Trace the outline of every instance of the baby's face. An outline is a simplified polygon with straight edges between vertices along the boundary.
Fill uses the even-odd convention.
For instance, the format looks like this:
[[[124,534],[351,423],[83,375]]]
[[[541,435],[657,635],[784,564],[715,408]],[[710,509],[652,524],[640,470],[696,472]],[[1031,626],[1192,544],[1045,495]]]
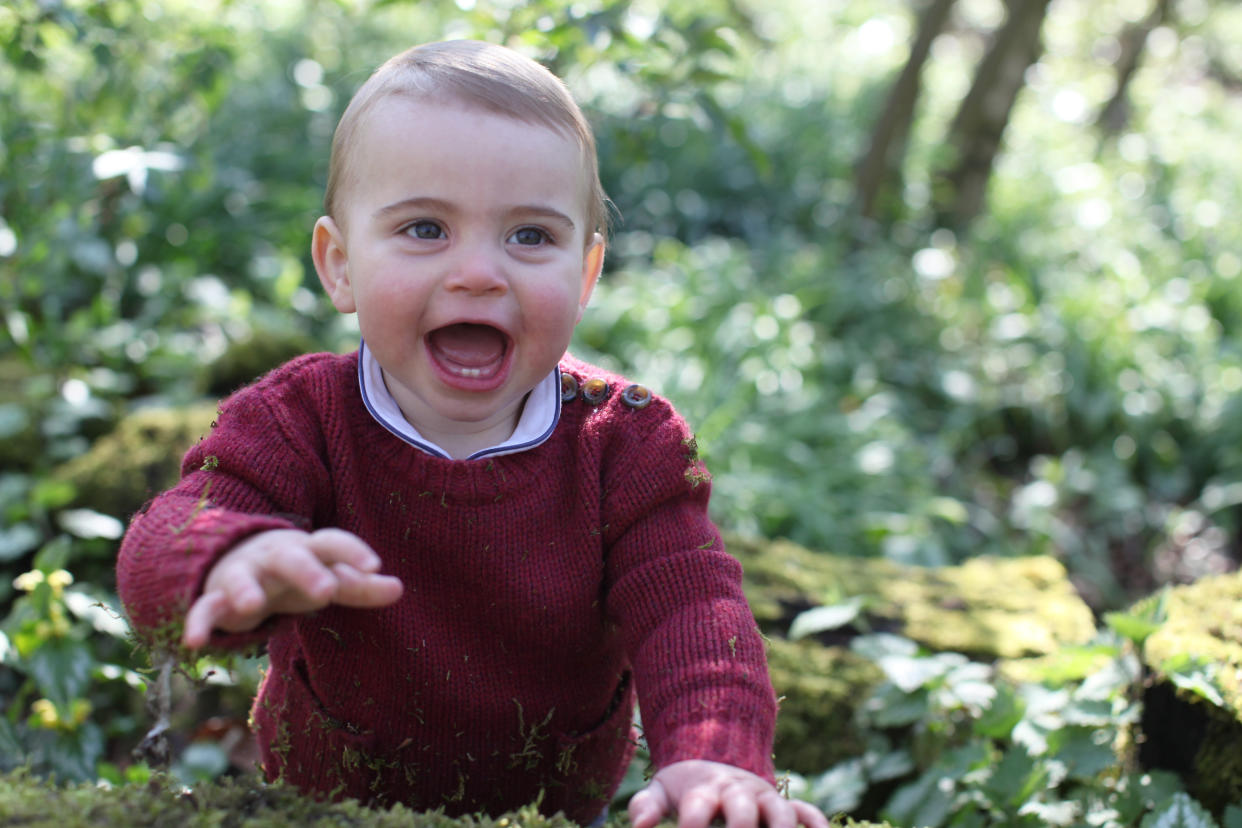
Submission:
[[[586,224],[586,190],[579,146],[571,139],[550,129],[464,106],[390,96],[377,102],[358,131],[338,223],[322,220],[316,230],[316,263],[337,309],[357,312],[363,338],[383,369],[388,388],[411,423],[429,437],[467,432],[508,435],[516,423],[525,395],[553,369],[565,351],[597,278],[603,254],[603,242]],[[339,274],[336,280],[322,276],[325,269]]]

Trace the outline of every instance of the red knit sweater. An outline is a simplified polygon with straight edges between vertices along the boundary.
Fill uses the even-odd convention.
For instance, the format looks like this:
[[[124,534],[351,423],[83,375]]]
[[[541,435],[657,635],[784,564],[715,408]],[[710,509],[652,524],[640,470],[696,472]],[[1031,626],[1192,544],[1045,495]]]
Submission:
[[[578,379],[605,378],[612,392],[597,405],[580,397],[563,405],[558,427],[545,443],[521,453],[467,461],[439,459],[411,447],[379,425],[362,405],[357,378],[357,357],[316,354],[297,359],[226,400],[213,431],[185,456],[182,481],[135,517],[122,544],[118,565],[119,592],[137,631],[148,636],[184,616],[214,562],[243,537],[272,528],[340,527],[357,534],[381,554],[384,573],[400,577],[406,590],[398,603],[382,609],[327,608],[313,614],[273,618],[252,635],[215,637],[213,644],[230,648],[266,638],[271,663],[252,710],[268,778],[282,777],[306,790],[457,813],[507,810],[540,799],[542,809],[589,823],[613,794],[632,754],[631,717],[636,693],[655,766],[695,757],[734,764],[772,780],[771,745],[776,708],[759,633],[741,592],[741,571],[706,514],[710,484],[684,423],[663,398],[639,409],[621,402],[625,380],[567,356],[560,369]]]

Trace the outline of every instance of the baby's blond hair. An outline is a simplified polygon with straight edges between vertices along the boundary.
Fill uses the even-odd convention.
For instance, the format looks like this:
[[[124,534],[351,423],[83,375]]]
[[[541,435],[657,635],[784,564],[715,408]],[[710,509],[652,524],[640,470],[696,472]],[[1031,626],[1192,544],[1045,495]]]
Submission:
[[[420,45],[402,52],[381,65],[354,95],[339,122],[333,138],[324,204],[325,214],[339,220],[341,192],[350,180],[350,156],[360,124],[376,102],[390,95],[403,95],[418,99],[461,103],[525,122],[546,126],[575,140],[581,148],[586,188],[587,242],[594,230],[607,235],[610,206],[599,179],[597,152],[592,129],[562,81],[542,65],[508,48],[480,41],[454,40]]]

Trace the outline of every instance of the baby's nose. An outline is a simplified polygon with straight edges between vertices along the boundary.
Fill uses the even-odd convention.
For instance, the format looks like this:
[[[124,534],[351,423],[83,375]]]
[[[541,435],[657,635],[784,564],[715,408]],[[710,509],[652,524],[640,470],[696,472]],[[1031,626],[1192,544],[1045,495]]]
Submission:
[[[508,291],[507,279],[498,254],[485,248],[464,250],[446,280],[445,286],[448,290],[465,292],[473,294],[502,294]]]

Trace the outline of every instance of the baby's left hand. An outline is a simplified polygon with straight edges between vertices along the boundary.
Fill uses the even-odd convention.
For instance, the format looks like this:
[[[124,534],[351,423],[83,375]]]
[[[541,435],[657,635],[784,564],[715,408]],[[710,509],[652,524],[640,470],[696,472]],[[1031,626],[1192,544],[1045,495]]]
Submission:
[[[631,799],[628,810],[634,828],[650,828],[667,816],[677,815],[679,828],[706,828],[717,815],[722,816],[728,828],[758,828],[761,824],[771,828],[795,828],[800,824],[809,828],[828,828],[828,819],[810,803],[785,798],[769,783],[757,775],[730,765],[704,760],[687,760],[668,765],[656,773],[649,784]]]

